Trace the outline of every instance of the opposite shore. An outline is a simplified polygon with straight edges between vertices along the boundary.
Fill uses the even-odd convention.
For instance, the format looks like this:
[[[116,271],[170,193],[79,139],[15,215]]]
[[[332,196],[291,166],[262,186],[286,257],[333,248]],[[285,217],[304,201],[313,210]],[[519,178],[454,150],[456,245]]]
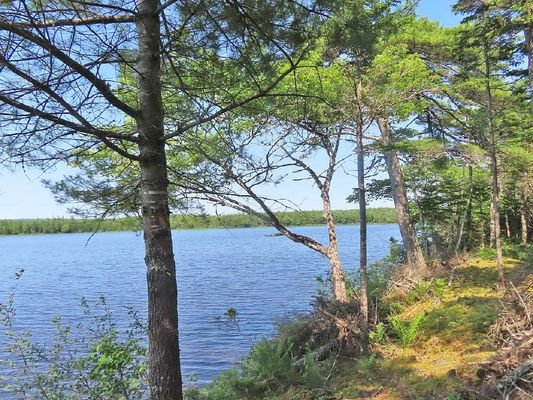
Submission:
[[[137,231],[141,229],[141,219],[134,217],[111,219],[86,219],[64,218],[30,219],[8,219],[0,220],[0,235],[50,234],[69,233],[128,231]],[[266,227],[271,226],[259,217],[245,214],[202,215],[184,214],[175,214],[170,217],[171,228],[179,230],[200,229]],[[281,222],[287,226],[302,226],[325,225],[322,211],[312,211],[295,211],[278,213]],[[377,224],[396,224],[396,215],[393,208],[370,208],[367,212],[368,223]],[[359,220],[358,210],[337,210],[332,213],[337,225],[358,224]]]

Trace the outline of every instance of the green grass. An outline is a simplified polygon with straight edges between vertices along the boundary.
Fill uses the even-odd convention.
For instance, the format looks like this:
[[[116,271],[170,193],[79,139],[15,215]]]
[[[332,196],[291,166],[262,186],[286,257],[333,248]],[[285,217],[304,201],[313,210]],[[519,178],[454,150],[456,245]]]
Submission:
[[[494,355],[496,348],[487,335],[500,310],[500,300],[502,295],[497,289],[498,275],[494,259],[482,257],[473,257],[457,268],[450,286],[443,280],[434,280],[431,285],[423,284],[414,289],[413,298],[389,307],[397,321],[406,321],[402,327],[408,329],[408,324],[420,318],[416,339],[409,343],[394,339],[394,331],[390,323],[388,327],[388,339],[384,344],[374,343],[375,356],[366,357],[356,362],[346,357],[339,364],[338,373],[332,383],[332,389],[338,399],[367,399],[384,400],[417,399],[454,400],[468,381],[476,379],[477,366]],[[520,259],[505,258],[505,277],[518,285],[531,271],[530,263],[520,262],[530,250],[515,248],[513,255],[521,255]],[[508,248],[507,256],[512,253]]]

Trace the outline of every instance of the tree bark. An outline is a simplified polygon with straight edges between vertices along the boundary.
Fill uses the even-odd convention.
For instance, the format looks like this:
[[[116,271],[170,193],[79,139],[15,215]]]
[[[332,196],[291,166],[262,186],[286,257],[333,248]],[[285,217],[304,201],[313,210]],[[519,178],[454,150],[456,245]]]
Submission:
[[[506,236],[509,240],[510,239],[512,235],[510,223],[508,212],[505,212],[504,216],[505,220],[506,232]]]
[[[505,279],[503,267],[503,256],[501,236],[501,230],[499,206],[498,170],[495,146],[491,145],[492,148],[490,157],[491,161],[492,187],[492,202],[493,206],[492,221],[491,227],[494,229],[494,234],[497,258],[497,264],[499,280],[499,285],[501,289],[505,289]],[[494,133],[491,136],[491,141],[494,141]]]
[[[495,216],[494,211],[495,213],[494,207],[494,203],[495,202],[491,201],[490,206],[490,211],[489,242],[489,247],[492,248],[496,248],[496,238],[495,231],[496,233],[495,226]]]
[[[164,129],[163,120],[164,112],[161,94],[160,22],[156,11],[159,5],[158,0],[138,0],[137,30],[139,37],[139,48],[138,75],[140,112],[136,119],[140,140],[139,147],[141,159],[141,191],[142,213],[146,256],[148,293],[148,334],[149,348],[148,357],[151,400],[182,400],[182,384],[179,355],[178,329],[177,290],[175,263],[169,219],[167,166],[164,142]]]
[[[468,166],[469,182],[468,195],[467,202],[462,220],[460,226],[456,244],[455,249],[456,256],[463,247],[463,238],[465,235],[466,239],[464,241],[468,246],[470,236],[471,224],[472,207],[473,193],[473,169],[471,165]]]
[[[520,208],[521,231],[521,244],[525,246],[528,242],[528,238],[529,234],[528,229],[528,220],[527,197],[524,195],[522,195],[522,204]]]
[[[425,257],[429,257],[430,255],[430,249],[428,237],[426,233],[424,215],[419,200],[416,190],[414,193],[415,198],[415,202],[418,208],[419,212],[419,224],[421,232],[422,248],[423,253]]]
[[[330,263],[333,292],[335,299],[336,300],[343,303],[348,303],[348,297],[346,291],[346,283],[345,276],[343,272],[339,257],[338,246],[338,242],[336,233],[336,229],[331,208],[331,203],[329,195],[329,187],[326,185],[321,192],[323,203],[323,215],[326,221],[328,232],[328,238],[327,257]]]
[[[498,171],[497,156],[496,135],[493,120],[493,113],[492,90],[490,82],[491,74],[490,60],[488,54],[488,45],[485,45],[485,74],[487,105],[487,123],[489,139],[490,166],[492,178],[492,199],[491,203],[492,207],[491,218],[491,237],[494,236],[497,256],[497,264],[500,289],[505,289],[505,279],[503,265],[503,256],[501,236],[500,214],[499,205],[499,194]]]
[[[529,81],[532,111],[533,113],[533,26],[529,23],[524,30],[525,41],[528,57],[528,65]]]
[[[413,267],[416,274],[424,277],[427,273],[427,266],[414,229],[410,219],[407,195],[404,184],[400,161],[395,150],[390,149],[386,151],[385,156],[396,212],[399,227],[402,238],[407,254],[408,263]],[[391,145],[391,129],[389,123],[385,118],[382,117],[377,120],[384,146]]]
[[[357,154],[358,176],[358,188],[360,243],[360,285],[361,295],[360,299],[361,317],[361,325],[360,329],[361,335],[361,348],[364,355],[369,352],[369,311],[368,288],[367,253],[367,223],[366,200],[364,150],[363,139],[363,130],[362,121],[359,121],[357,128]]]

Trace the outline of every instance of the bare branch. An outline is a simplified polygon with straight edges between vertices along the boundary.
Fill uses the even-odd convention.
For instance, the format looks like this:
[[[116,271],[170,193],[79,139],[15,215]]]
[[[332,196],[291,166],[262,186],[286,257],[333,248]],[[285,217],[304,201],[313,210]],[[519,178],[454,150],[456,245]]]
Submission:
[[[100,25],[124,23],[135,23],[135,16],[128,15],[126,16],[100,16],[81,18],[68,19],[50,20],[40,22],[18,23],[16,25],[22,28],[50,28],[68,26],[79,26]]]

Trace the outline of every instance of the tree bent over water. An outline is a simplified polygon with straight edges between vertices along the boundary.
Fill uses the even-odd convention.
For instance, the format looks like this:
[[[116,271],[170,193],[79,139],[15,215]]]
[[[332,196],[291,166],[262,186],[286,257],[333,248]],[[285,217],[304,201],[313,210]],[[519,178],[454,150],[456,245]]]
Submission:
[[[142,214],[146,255],[148,296],[149,381],[152,399],[179,399],[183,398],[179,356],[176,271],[170,227],[166,146],[180,135],[229,111],[265,95],[296,67],[298,56],[290,44],[295,41],[302,43],[307,33],[297,25],[309,15],[298,4],[273,1],[259,2],[253,10],[239,2],[181,1],[133,0],[92,2],[83,0],[34,2],[21,1],[0,2],[0,160],[47,168],[61,162],[78,164],[108,153],[136,168],[138,180],[130,194],[132,203]],[[248,84],[232,94],[227,92],[234,78],[220,73],[216,82],[206,79],[207,85],[199,89],[194,83],[195,77],[209,77],[218,59],[242,71],[238,78]],[[112,197],[121,190],[116,184],[98,181],[97,176],[90,176],[99,195]],[[173,95],[179,99],[172,111],[163,100],[170,79],[173,83]],[[267,67],[275,59],[283,59],[287,66],[283,71],[269,71]],[[132,75],[134,83],[123,78],[127,72]],[[112,199],[106,205],[111,206],[119,201]],[[166,119],[171,110],[172,124]]]

